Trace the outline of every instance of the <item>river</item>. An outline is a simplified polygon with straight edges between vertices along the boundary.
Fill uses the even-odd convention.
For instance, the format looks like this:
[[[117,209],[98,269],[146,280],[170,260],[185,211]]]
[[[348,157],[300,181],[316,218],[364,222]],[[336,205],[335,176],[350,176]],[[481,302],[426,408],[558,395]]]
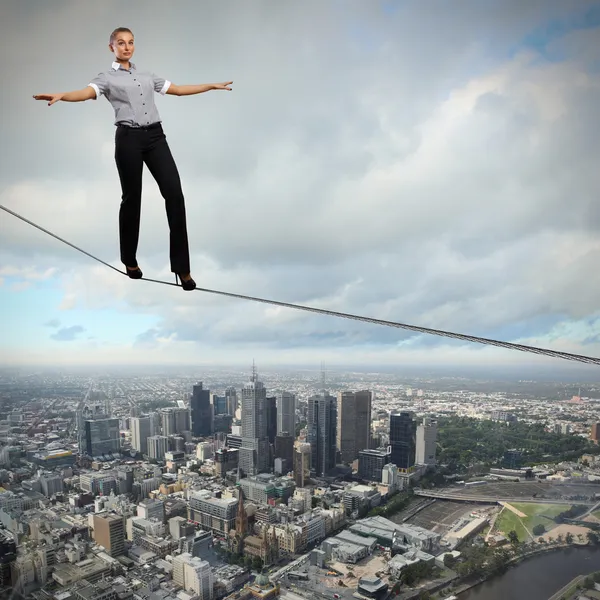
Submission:
[[[600,548],[584,547],[575,547],[545,554],[531,558],[511,568],[504,574],[493,578],[459,595],[459,600],[547,600],[556,592],[576,576],[600,570]]]

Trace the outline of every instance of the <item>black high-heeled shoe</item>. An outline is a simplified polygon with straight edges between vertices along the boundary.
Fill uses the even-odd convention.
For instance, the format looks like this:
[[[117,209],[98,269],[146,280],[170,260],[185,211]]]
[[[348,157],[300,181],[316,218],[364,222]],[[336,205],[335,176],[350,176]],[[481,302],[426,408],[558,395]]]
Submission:
[[[134,279],[141,279],[143,276],[143,274],[139,267],[136,267],[136,268],[132,270],[128,267],[126,267],[126,272],[129,278]]]
[[[176,281],[177,284],[181,283],[181,287],[186,291],[192,291],[196,288],[196,284],[194,280],[191,278],[187,281],[182,279],[181,275],[176,273],[175,275]]]

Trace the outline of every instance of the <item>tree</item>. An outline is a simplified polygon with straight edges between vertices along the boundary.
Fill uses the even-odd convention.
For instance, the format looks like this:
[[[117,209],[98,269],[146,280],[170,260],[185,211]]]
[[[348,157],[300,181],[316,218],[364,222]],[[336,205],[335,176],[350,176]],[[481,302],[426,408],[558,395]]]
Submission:
[[[446,553],[444,556],[443,561],[444,565],[446,568],[451,569],[456,565],[457,559],[450,553]]]
[[[598,545],[599,541],[598,535],[594,532],[592,531],[588,531],[586,535],[587,535],[588,542],[592,545]]]
[[[545,526],[542,524],[538,524],[533,527],[532,531],[533,535],[538,536],[542,536],[545,532]]]
[[[572,544],[573,540],[573,536],[569,531],[566,535],[565,540],[567,544]]]
[[[519,540],[518,535],[515,530],[511,530],[508,534],[508,537],[507,535],[509,541],[513,546],[518,544]]]

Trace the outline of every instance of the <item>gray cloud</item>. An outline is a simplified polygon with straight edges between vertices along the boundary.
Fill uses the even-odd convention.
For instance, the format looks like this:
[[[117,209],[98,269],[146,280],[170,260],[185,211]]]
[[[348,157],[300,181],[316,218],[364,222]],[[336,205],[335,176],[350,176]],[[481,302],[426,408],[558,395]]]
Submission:
[[[44,323],[44,326],[56,329],[57,328],[60,326],[60,320],[56,319],[52,319]]]
[[[137,37],[136,63],[180,83],[234,79],[233,93],[214,92],[191,98],[156,98],[185,189],[194,277],[203,286],[473,334],[564,343],[569,339],[597,341],[600,285],[595,274],[600,254],[597,90],[600,83],[593,43],[598,30],[578,29],[525,50],[520,43],[533,32],[539,41],[548,22],[569,22],[599,2],[509,1],[492,6],[474,1],[448,11],[432,11],[423,2],[407,2],[390,15],[376,2],[314,2],[299,5],[262,3],[201,6],[181,0],[176,9],[157,3],[119,5],[119,24],[129,23]],[[2,138],[13,151],[0,164],[1,202],[100,257],[117,264],[120,191],[113,158],[112,110],[106,100],[74,105],[27,102],[33,93],[82,87],[111,61],[105,38],[114,27],[115,1],[99,5],[62,1],[8,6],[2,32],[9,48],[25,30],[35,42],[23,47],[20,64],[0,56],[3,79],[13,81],[13,92],[0,98],[2,112],[20,117],[2,123]],[[413,334],[198,294],[191,295],[97,271],[94,262],[8,216],[0,220],[0,263],[60,267],[65,292],[91,308],[111,308],[157,316],[159,322],[131,343],[153,351],[168,337],[224,349],[256,345],[269,349],[439,346],[439,338],[414,338]],[[146,174],[139,261],[147,275],[172,279],[167,267],[168,235],[164,204],[151,177]],[[73,40],[73,22],[86,34]],[[588,334],[580,336],[578,322],[588,323]]]
[[[56,333],[51,334],[50,338],[56,341],[73,341],[77,339],[79,334],[84,332],[85,328],[79,325],[73,326],[60,328]]]

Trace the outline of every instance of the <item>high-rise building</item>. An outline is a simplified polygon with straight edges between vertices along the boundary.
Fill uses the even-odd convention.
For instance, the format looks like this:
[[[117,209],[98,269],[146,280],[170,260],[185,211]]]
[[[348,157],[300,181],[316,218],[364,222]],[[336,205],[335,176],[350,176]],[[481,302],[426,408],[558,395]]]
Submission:
[[[311,459],[311,443],[296,441],[294,445],[293,464],[294,479],[297,487],[303,488],[310,475]]]
[[[295,409],[296,399],[294,394],[284,391],[277,395],[277,434],[279,435],[286,434],[295,438]]]
[[[265,403],[266,401],[266,410],[267,432],[267,437],[270,444],[274,444],[277,433],[277,412],[276,397],[267,397]]]
[[[361,391],[357,392],[342,392],[338,394],[337,417],[337,446],[340,451],[341,461],[348,464],[357,459],[361,450],[368,449],[370,445],[372,392],[368,391]]]
[[[294,442],[294,438],[290,435],[277,435],[275,439],[274,450],[274,458],[280,458],[286,461],[290,467],[293,463]]]
[[[384,450],[380,449],[368,449],[359,451],[359,459],[358,476],[369,481],[382,482],[382,472],[385,465],[389,463],[390,457],[390,453],[389,449]]]
[[[417,464],[424,465],[430,465],[432,466],[436,464],[437,421],[428,418],[424,418],[423,422],[417,426],[416,439],[416,455],[415,459]]]
[[[98,457],[111,454],[118,454],[120,451],[120,439],[119,420],[115,418],[108,418],[106,419],[101,419],[85,421],[85,449],[88,456],[93,457]]]
[[[186,431],[190,431],[190,413],[188,409],[184,407],[166,407],[159,410],[161,421],[162,435],[169,437]]]
[[[390,417],[390,429],[391,463],[396,465],[400,472],[408,472],[415,465],[416,445],[416,426],[413,417],[413,413],[409,411],[403,411],[398,414],[392,414]]]
[[[214,594],[214,584],[212,571],[209,562],[193,556],[189,553],[184,553],[173,558],[173,581],[185,590],[191,592],[201,600],[213,600]]]
[[[190,402],[191,408],[192,434],[196,437],[207,437],[213,434],[214,428],[214,419],[213,408],[211,404],[210,390],[203,387],[203,383],[199,382],[197,385],[193,386],[193,391]]]
[[[151,426],[151,421],[150,417],[131,417],[130,424],[131,422],[131,447],[142,454],[147,454],[148,448],[147,439],[152,435]]]
[[[104,547],[110,556],[116,557],[124,554],[125,546],[125,525],[123,516],[114,514],[95,514],[93,519],[94,525],[94,535],[96,543]]]
[[[213,413],[215,417],[220,415],[224,415],[228,414],[227,407],[227,400],[226,396],[218,396],[217,394],[211,393],[211,404],[213,408]]]
[[[227,414],[234,416],[238,406],[237,392],[234,387],[230,387],[226,389],[225,394],[227,410]]]
[[[242,442],[239,455],[239,467],[248,476],[270,471],[270,453],[267,423],[266,390],[262,382],[258,380],[255,368],[253,368],[252,378],[242,389]]]
[[[337,412],[336,399],[325,392],[323,394],[310,397],[308,401],[308,418],[307,422],[308,440],[311,446],[311,468],[317,477],[327,475],[336,465],[336,446]]]
[[[168,450],[169,437],[156,435],[148,438],[148,456],[153,459],[158,460],[164,460],[165,454]]]

